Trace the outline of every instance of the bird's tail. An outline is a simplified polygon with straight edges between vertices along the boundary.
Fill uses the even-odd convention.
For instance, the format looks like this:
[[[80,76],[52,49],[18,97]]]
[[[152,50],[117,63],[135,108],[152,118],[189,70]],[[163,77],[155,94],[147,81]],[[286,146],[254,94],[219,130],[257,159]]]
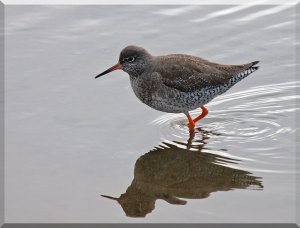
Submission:
[[[258,61],[254,61],[254,62],[247,64],[245,69],[240,72],[230,79],[229,84],[235,85],[233,84],[235,84],[249,75],[259,69],[259,66],[254,66],[260,62]]]
[[[254,66],[259,63],[259,61],[255,61],[249,64],[249,67],[248,67],[244,70],[236,75],[236,77],[241,77],[241,79],[245,78],[246,77],[255,71],[259,69],[259,66]]]

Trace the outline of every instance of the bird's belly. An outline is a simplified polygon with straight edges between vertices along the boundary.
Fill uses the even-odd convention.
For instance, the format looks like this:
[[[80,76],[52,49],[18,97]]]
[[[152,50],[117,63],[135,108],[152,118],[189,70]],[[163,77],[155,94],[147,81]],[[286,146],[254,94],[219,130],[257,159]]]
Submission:
[[[219,86],[214,86],[204,87],[198,90],[189,92],[183,92],[163,85],[163,86],[152,85],[152,87],[149,87],[150,84],[145,85],[138,83],[137,81],[132,83],[132,87],[135,94],[142,102],[151,107],[159,111],[171,113],[185,113],[188,111],[193,110],[197,108],[210,102],[213,98],[222,93],[227,90]]]
[[[151,101],[148,105],[152,107],[157,110],[172,113],[184,113],[190,110],[191,110],[195,109],[199,107],[199,101],[201,104],[201,94],[195,93],[186,93],[180,92],[176,90],[172,90],[168,91],[158,91],[152,94]]]

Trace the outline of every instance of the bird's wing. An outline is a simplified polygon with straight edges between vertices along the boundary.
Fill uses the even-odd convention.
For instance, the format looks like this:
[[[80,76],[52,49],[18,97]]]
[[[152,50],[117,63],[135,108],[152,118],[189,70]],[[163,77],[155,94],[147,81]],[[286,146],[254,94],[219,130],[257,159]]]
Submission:
[[[208,86],[214,86],[221,85],[227,82],[232,77],[248,69],[256,63],[252,63],[240,65],[223,65],[210,62],[204,59],[192,56],[176,54],[177,55],[170,55],[158,57],[160,64],[156,64],[154,72],[157,76],[158,73],[165,85],[183,92],[194,91],[202,88]]]

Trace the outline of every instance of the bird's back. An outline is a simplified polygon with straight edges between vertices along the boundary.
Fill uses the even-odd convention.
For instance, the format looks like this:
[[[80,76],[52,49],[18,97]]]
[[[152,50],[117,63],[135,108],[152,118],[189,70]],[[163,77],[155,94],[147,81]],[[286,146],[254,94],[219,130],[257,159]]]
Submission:
[[[253,66],[259,62],[257,61],[248,64],[236,65],[227,65],[214,63],[202,58],[197,57],[188,55],[178,54],[169,55],[156,57],[160,64],[155,64],[154,72],[159,74],[162,80],[165,85],[183,92],[189,92],[197,90],[209,86],[219,86],[230,83],[235,83],[239,81],[253,72],[259,68]]]

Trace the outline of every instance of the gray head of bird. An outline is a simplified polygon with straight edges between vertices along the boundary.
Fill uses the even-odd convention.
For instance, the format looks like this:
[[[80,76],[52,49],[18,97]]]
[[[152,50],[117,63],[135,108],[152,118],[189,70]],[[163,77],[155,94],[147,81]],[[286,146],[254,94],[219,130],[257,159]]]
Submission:
[[[153,58],[151,54],[147,52],[144,48],[136,46],[131,45],[126,47],[122,50],[120,54],[118,63],[103,72],[95,77],[96,78],[97,78],[111,72],[115,70],[121,69],[126,72],[131,76],[135,77],[141,74],[145,71],[146,67],[150,65]]]

